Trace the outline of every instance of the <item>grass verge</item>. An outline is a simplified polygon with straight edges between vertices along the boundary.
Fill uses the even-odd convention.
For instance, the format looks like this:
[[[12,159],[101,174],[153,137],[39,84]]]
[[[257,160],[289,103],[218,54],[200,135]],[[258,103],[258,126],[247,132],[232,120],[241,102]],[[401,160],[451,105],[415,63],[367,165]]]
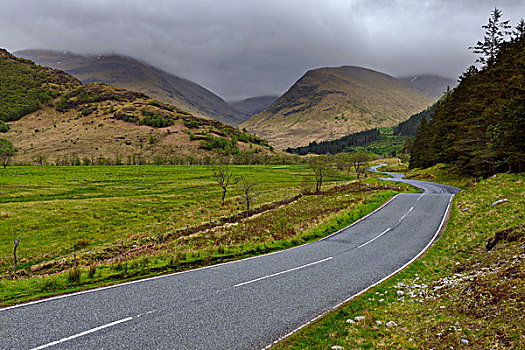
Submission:
[[[421,180],[440,183],[445,184],[459,188],[464,190],[475,184],[478,180],[476,178],[463,176],[458,174],[454,172],[451,167],[445,164],[437,164],[437,165],[424,169],[418,168],[405,171],[405,179]]]
[[[276,345],[275,349],[489,349],[514,349],[525,348],[525,325],[523,311],[525,307],[525,231],[524,224],[525,190],[523,174],[499,174],[494,177],[472,185],[469,189],[456,195],[452,208],[450,221],[444,234],[424,256],[390,279],[363,294]],[[489,240],[494,246],[489,250],[487,246]],[[492,205],[498,200],[508,200]]]

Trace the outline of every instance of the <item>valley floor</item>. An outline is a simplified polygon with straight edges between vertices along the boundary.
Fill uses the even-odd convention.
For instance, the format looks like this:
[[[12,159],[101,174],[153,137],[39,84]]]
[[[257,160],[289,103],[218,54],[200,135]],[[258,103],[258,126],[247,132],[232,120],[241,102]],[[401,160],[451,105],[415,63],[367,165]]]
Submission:
[[[256,183],[250,217],[245,219],[245,205],[239,188],[233,185],[228,189],[225,204],[220,204],[221,192],[208,167],[202,166],[147,166],[32,167],[7,167],[1,175],[0,210],[2,217],[0,243],[0,304],[7,305],[58,294],[204,266],[278,250],[315,240],[349,224],[376,208],[396,193],[415,190],[407,186],[394,183],[385,183],[374,178],[356,183],[352,174],[337,173],[328,178],[320,194],[303,196],[304,179],[310,177],[310,170],[305,165],[251,166],[230,166],[233,176],[241,176]],[[17,279],[10,279],[13,269],[13,238],[20,237]]]

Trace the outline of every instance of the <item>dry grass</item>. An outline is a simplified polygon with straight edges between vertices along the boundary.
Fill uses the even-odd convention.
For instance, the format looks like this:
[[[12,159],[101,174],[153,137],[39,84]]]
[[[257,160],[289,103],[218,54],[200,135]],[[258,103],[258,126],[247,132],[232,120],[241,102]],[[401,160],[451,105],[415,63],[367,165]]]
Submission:
[[[143,95],[138,94],[131,98],[83,104],[64,113],[58,112],[53,106],[46,106],[10,124],[11,128],[5,135],[18,149],[14,162],[26,164],[34,161],[35,156],[41,156],[52,165],[57,159],[72,158],[95,160],[102,157],[115,161],[118,156],[124,164],[130,157],[146,159],[152,161],[155,155],[186,157],[192,155],[208,155],[213,156],[216,152],[199,149],[200,142],[198,138],[191,140],[189,134],[208,133],[212,135],[222,135],[224,127],[221,123],[200,118],[202,125],[196,128],[190,129],[185,125],[185,119],[195,118],[177,110],[169,111],[150,105],[151,99]],[[116,115],[123,112],[140,118],[142,109],[150,110],[174,119],[174,124],[168,127],[156,128],[115,119]],[[134,93],[102,84],[90,84],[82,88],[88,90],[93,87],[98,94],[121,95]],[[262,153],[268,152],[267,148],[252,144],[253,149],[257,149]],[[248,145],[238,142],[240,150],[248,150]],[[80,113],[84,107],[93,111],[86,115]]]

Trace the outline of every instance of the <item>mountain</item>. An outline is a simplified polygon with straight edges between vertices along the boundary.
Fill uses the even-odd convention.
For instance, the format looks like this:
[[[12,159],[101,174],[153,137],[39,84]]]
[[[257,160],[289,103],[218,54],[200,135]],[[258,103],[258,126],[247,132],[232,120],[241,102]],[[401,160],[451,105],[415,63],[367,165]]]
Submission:
[[[312,141],[333,140],[355,132],[385,126],[392,126],[407,119],[413,114],[427,108],[434,100],[424,95],[419,91],[409,87],[404,83],[388,75],[364,68],[349,66],[335,68],[322,68],[309,71],[294,84],[289,90],[270,106],[241,125],[250,131],[269,140],[275,146],[281,149],[308,145]]]
[[[75,78],[59,70],[39,66],[28,60],[16,57],[4,50],[0,49],[0,125],[1,138],[9,139],[17,149],[16,162],[24,164],[48,162],[67,165],[120,163],[125,162],[133,164],[149,162],[177,164],[210,157],[239,155],[244,157],[251,154],[269,154],[272,148],[266,141],[215,120],[195,116],[181,109],[151,98],[142,93],[130,91],[98,82],[83,84]]]
[[[116,55],[84,56],[71,53],[43,50],[23,50],[15,52],[17,56],[32,60],[38,64],[65,71],[84,83],[95,82],[101,82],[130,90],[142,92],[156,99],[190,112],[195,115],[211,118],[232,125],[236,125],[246,120],[247,116],[235,110],[218,96],[201,86],[189,80],[172,75],[152,66],[129,57]]]
[[[250,116],[254,115],[261,112],[268,107],[277,100],[280,96],[260,96],[258,97],[254,97],[238,101],[233,101],[229,103],[232,107],[243,114]]]
[[[448,94],[442,103],[438,104],[429,123],[422,119],[411,148],[410,159],[410,167],[427,167],[439,163],[447,163],[461,173],[484,178],[497,172],[522,172],[525,166],[525,35],[503,43],[497,47],[498,55],[480,70],[473,66],[460,76],[460,84]]]
[[[428,74],[421,75],[408,77],[400,77],[396,79],[403,81],[411,87],[416,89],[423,93],[426,96],[436,99],[440,98],[448,89],[453,89],[457,85],[457,81],[447,78],[441,77],[436,75]]]

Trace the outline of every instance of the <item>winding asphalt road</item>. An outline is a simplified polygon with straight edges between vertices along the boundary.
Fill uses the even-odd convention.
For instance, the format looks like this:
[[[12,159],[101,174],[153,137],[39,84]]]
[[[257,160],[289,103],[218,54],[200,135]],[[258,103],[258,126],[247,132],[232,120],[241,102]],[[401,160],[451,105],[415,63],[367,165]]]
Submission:
[[[399,174],[393,174],[397,179],[422,188],[424,193],[399,195],[368,217],[320,241],[284,251],[236,262],[79,293],[16,306],[0,310],[0,349],[258,349],[263,348],[365,289],[401,269],[422,253],[436,237],[442,225],[453,196],[459,189],[438,184],[400,179]]]

